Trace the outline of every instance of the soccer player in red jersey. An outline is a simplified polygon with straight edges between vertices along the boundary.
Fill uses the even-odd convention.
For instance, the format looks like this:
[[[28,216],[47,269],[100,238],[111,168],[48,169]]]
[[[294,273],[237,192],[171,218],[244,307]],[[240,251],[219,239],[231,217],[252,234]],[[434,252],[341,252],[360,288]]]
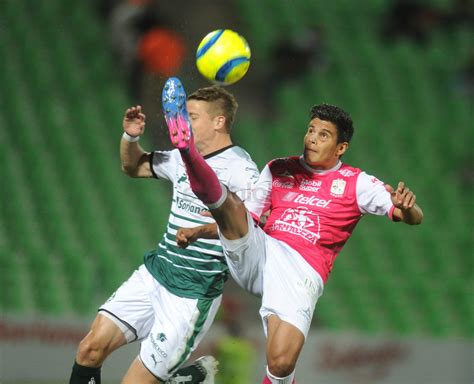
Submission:
[[[172,142],[178,147],[187,171],[192,190],[208,207],[218,226],[218,232],[232,276],[244,289],[263,297],[260,311],[267,340],[267,370],[263,384],[294,384],[295,366],[309,329],[316,303],[322,292],[337,256],[361,218],[367,214],[386,216],[392,220],[414,225],[422,223],[423,214],[412,191],[401,181],[393,188],[358,168],[342,163],[341,157],[347,150],[353,134],[353,123],[349,115],[339,107],[324,104],[312,107],[309,123],[305,134],[303,155],[272,160],[265,167],[249,198],[244,203],[220,183],[215,173],[205,162],[194,146],[190,126],[184,119],[168,120]],[[183,230],[178,234],[184,246],[192,235],[192,231]],[[262,230],[257,224],[261,216],[269,212],[268,218]]]

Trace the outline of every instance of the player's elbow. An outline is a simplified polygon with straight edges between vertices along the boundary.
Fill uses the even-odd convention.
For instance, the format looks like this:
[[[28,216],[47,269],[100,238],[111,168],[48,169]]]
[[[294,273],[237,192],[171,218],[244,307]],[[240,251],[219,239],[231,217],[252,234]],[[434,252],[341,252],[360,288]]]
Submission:
[[[138,177],[137,172],[137,168],[133,166],[127,165],[122,163],[121,165],[121,169],[123,173],[130,177]]]

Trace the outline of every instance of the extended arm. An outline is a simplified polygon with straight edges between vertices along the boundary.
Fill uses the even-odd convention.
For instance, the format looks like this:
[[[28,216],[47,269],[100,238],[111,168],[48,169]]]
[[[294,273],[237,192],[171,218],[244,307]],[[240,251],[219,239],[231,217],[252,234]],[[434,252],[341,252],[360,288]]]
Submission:
[[[399,182],[396,191],[389,185],[385,185],[386,189],[391,195],[391,199],[393,204],[395,208],[393,212],[393,218],[398,221],[402,221],[407,224],[413,225],[420,224],[423,219],[423,213],[420,207],[416,203],[416,195],[407,187],[406,187],[404,182]]]
[[[144,133],[145,127],[145,115],[142,113],[141,106],[136,106],[126,110],[123,122],[124,134],[122,137],[120,145],[120,154],[122,169],[124,173],[131,177],[152,177],[153,175],[149,163],[150,154],[144,151],[138,142],[138,138]]]

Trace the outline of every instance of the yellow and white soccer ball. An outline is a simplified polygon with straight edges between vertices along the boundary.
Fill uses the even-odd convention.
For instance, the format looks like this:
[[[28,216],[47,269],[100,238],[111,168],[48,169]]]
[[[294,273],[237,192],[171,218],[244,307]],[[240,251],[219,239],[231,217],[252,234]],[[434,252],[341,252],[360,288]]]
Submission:
[[[249,67],[251,54],[250,48],[245,38],[233,30],[227,29],[220,29],[208,33],[202,40],[198,46],[196,54],[196,64],[199,71],[203,76],[214,83],[222,85],[227,85],[232,84],[240,80],[246,73]]]

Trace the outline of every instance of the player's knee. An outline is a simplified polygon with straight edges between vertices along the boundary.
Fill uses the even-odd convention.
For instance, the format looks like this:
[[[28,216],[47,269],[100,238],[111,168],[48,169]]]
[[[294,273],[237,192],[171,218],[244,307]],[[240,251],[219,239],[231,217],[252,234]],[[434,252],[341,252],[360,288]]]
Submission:
[[[284,354],[280,354],[268,357],[268,369],[272,375],[279,377],[285,377],[289,375],[293,372],[295,368],[296,362],[292,357],[287,354],[282,353]]]
[[[247,212],[244,203],[233,193],[230,192],[224,204],[217,210],[212,211],[213,216],[217,222],[220,230],[225,237],[230,240],[233,240],[241,238],[246,235],[248,231],[247,218]]]
[[[97,367],[101,366],[108,354],[106,343],[98,338],[89,335],[82,340],[77,351],[76,360],[78,364],[89,367]]]

